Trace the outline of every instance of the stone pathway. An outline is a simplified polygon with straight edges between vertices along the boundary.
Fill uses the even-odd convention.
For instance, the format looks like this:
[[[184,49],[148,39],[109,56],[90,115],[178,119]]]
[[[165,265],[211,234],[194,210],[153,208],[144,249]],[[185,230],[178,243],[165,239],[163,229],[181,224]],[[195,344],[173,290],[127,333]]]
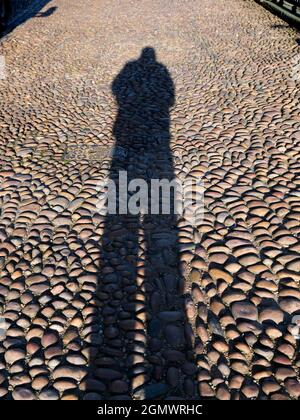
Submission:
[[[251,0],[88,0],[81,2],[53,0],[42,10],[56,6],[55,13],[30,19],[2,40],[0,54],[5,57],[6,75],[0,81],[0,270],[0,399],[192,399],[203,398],[230,399],[296,399],[300,396],[298,320],[300,312],[300,204],[300,119],[299,110],[300,58],[296,31]],[[115,179],[120,171],[127,171],[129,179],[142,178],[148,185],[152,178],[202,179],[205,191],[203,220],[193,225],[184,214],[176,219],[166,216],[103,215],[99,210],[99,186],[106,178]]]

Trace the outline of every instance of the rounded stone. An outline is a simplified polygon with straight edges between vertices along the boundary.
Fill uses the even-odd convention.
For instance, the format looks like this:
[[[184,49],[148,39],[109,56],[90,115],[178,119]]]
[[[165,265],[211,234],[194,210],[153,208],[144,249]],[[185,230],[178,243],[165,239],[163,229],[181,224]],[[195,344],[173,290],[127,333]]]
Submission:
[[[13,399],[16,400],[35,400],[36,398],[34,394],[30,389],[21,387],[17,387],[13,390],[12,395]]]
[[[15,349],[10,349],[6,351],[4,356],[5,360],[8,364],[12,364],[16,362],[16,361],[23,360],[25,357],[25,351],[20,349],[14,348]]]
[[[256,306],[249,302],[243,301],[239,301],[241,302],[234,302],[231,307],[232,314],[235,319],[242,318],[244,319],[256,321],[258,318],[258,311],[256,307]]]

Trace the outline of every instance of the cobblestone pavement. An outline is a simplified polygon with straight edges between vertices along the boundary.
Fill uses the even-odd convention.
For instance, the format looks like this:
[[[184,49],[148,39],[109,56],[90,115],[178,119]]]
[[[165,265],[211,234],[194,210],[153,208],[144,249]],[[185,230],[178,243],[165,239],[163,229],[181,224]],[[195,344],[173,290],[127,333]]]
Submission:
[[[300,58],[296,31],[251,0],[87,0],[83,2],[53,0],[44,9],[55,6],[54,13],[41,13],[17,28],[2,41],[1,49],[6,65],[0,81],[1,116],[0,121],[0,270],[0,398],[5,399],[181,399],[207,398],[228,399],[294,399],[300,396],[297,316],[300,312],[300,225],[300,137],[299,96]],[[114,178],[119,170],[128,171],[131,180],[136,176],[148,182],[154,175],[159,178],[202,179],[205,187],[203,221],[194,225],[184,215],[173,221],[169,217],[106,216],[99,213],[99,186],[106,177]],[[126,160],[118,159],[118,146],[126,153]],[[112,155],[103,153],[117,144]]]

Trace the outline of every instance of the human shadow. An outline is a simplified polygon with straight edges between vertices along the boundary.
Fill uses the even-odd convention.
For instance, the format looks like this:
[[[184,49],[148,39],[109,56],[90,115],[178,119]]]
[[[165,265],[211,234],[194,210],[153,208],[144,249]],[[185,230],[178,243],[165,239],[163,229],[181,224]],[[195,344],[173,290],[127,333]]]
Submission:
[[[98,311],[95,315],[100,326],[101,339],[97,346],[91,347],[90,360],[90,372],[85,392],[99,394],[106,399],[156,399],[193,397],[193,379],[194,371],[191,332],[185,316],[184,305],[183,283],[179,265],[177,220],[174,203],[174,194],[170,193],[170,211],[162,211],[163,195],[161,190],[158,198],[151,191],[151,181],[155,179],[169,181],[174,179],[174,165],[170,145],[170,108],[175,104],[175,91],[173,82],[167,68],[157,61],[154,49],[148,47],[143,49],[141,55],[137,60],[128,62],[113,81],[112,90],[118,106],[118,112],[113,128],[115,143],[109,173],[109,183],[115,185],[116,206],[115,215],[108,206],[101,246],[102,263],[99,275],[97,298]],[[127,197],[122,197],[124,184],[131,189]],[[150,206],[155,202],[161,203],[159,213]],[[141,204],[146,195],[148,199],[148,207]],[[132,203],[137,204],[140,209],[138,215]],[[147,194],[137,196],[143,188]]]
[[[51,7],[44,11],[45,12],[40,12],[35,15],[36,18],[45,18],[51,16],[57,9],[56,5],[55,7]]]
[[[13,2],[9,0],[0,0],[0,37],[8,34],[19,25],[23,23],[29,19],[35,17],[47,17],[53,14],[57,9],[57,7],[51,7],[44,12],[39,11],[48,4],[52,0],[36,0],[31,2],[26,0],[17,2],[18,1]]]

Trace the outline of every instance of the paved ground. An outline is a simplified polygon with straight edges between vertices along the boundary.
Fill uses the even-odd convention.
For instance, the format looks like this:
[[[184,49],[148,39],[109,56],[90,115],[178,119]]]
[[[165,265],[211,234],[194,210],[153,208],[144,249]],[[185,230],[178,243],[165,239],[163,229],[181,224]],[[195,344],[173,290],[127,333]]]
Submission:
[[[299,259],[300,181],[299,51],[296,32],[251,0],[88,0],[84,2],[53,0],[45,8],[58,7],[16,28],[1,44],[6,63],[6,79],[0,81],[1,114],[0,153],[0,269],[0,330],[3,340],[0,344],[0,395],[2,399],[197,398],[238,399],[294,399],[300,396],[298,342],[294,315],[300,312]],[[113,179],[120,170],[127,171],[131,180],[138,176],[148,182],[152,178],[204,179],[205,219],[194,227],[184,215],[176,221],[166,216],[105,216],[98,213],[99,183],[106,177]],[[127,154],[125,161],[115,152],[101,160],[98,155],[115,144]]]

